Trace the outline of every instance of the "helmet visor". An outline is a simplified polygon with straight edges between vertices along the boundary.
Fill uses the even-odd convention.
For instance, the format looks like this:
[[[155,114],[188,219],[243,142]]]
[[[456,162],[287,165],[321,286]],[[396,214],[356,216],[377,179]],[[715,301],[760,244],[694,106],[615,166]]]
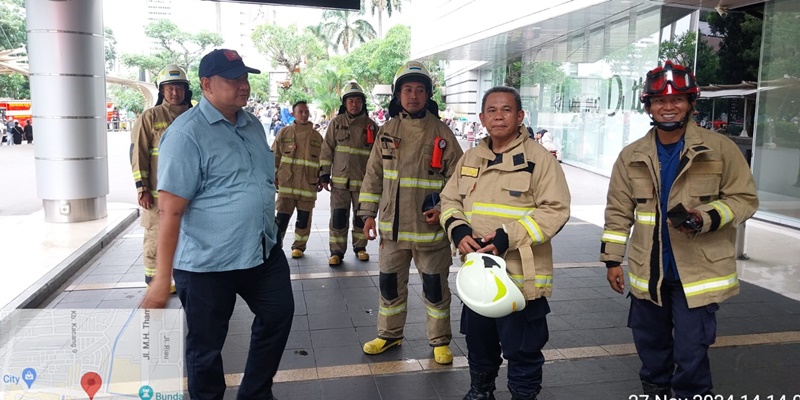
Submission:
[[[685,70],[673,69],[668,68],[657,72],[649,76],[645,83],[644,92],[650,95],[658,95],[663,94],[667,87],[667,84],[671,84],[672,88],[679,92],[684,92],[697,87],[697,84],[693,76]]]

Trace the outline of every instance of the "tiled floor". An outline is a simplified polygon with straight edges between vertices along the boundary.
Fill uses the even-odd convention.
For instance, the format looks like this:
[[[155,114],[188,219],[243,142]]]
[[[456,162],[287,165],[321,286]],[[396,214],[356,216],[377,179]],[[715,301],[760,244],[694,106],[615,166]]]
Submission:
[[[378,356],[365,356],[361,350],[362,343],[375,337],[378,289],[377,245],[371,242],[368,248],[374,259],[366,263],[358,262],[350,252],[341,267],[332,270],[327,264],[327,198],[323,192],[318,204],[312,236],[305,258],[289,261],[296,307],[292,330],[276,379],[275,394],[280,399],[461,399],[469,387],[465,342],[458,330],[462,304],[454,295],[451,310],[453,341],[451,348],[457,358],[451,367],[434,364],[426,338],[424,307],[420,297],[422,290],[418,275],[411,274],[408,318],[403,345]],[[598,218],[594,213],[605,194],[587,190],[578,196],[584,204],[575,204],[584,219],[573,218],[553,241],[556,265],[553,296],[549,300],[552,311],[547,320],[551,336],[546,348],[547,363],[544,368],[544,389],[539,399],[627,399],[639,391],[638,362],[627,325],[628,299],[610,290],[605,278],[606,269],[596,262],[601,227],[587,221]],[[800,302],[758,286],[743,282],[741,295],[724,304],[718,314],[718,342],[710,353],[719,395],[800,395]],[[132,226],[83,269],[49,301],[47,307],[68,308],[135,308],[143,295],[140,227]],[[230,388],[225,398],[234,398],[247,353],[252,316],[244,303],[238,302],[223,353]],[[573,190],[595,186],[599,177],[565,166]],[[503,371],[497,381],[497,399],[509,399]],[[173,296],[168,306],[179,309],[180,303]],[[784,253],[798,247],[795,239],[789,239],[793,246],[784,248]],[[795,267],[798,260],[784,263],[787,268]],[[456,275],[450,274],[451,288]]]

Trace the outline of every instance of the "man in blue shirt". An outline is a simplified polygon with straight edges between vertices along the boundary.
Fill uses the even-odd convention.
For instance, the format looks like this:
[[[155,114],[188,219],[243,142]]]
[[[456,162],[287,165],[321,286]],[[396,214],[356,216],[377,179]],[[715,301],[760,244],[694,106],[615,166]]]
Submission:
[[[243,110],[250,95],[248,74],[261,72],[245,66],[237,52],[219,48],[204,56],[198,68],[203,97],[198,105],[178,117],[161,137],[158,178],[160,226],[156,273],[141,306],[147,308],[163,308],[169,296],[170,276],[174,276],[177,292],[186,314],[187,332],[185,347],[189,394],[192,399],[222,399],[226,388],[221,353],[237,294],[243,298],[255,315],[248,358],[237,399],[272,399],[272,380],[277,370],[290,331],[294,306],[287,261],[277,242],[277,228],[274,223],[275,211],[274,156],[267,144],[265,132],[257,117]]]

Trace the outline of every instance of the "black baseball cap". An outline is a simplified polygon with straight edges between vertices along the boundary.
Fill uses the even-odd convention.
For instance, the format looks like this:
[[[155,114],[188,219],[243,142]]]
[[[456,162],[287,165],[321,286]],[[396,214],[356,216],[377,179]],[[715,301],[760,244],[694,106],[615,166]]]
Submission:
[[[204,56],[201,60],[199,68],[199,78],[217,75],[227,79],[234,79],[239,77],[246,73],[261,74],[260,70],[245,66],[241,57],[237,51],[228,49],[215,49]]]

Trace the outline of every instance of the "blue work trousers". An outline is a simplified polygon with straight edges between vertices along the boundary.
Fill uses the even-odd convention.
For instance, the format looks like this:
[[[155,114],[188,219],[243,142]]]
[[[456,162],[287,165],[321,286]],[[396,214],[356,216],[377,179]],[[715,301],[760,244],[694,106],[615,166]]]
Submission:
[[[537,394],[541,391],[542,377],[542,367],[545,361],[542,349],[550,338],[546,318],[550,310],[546,298],[542,297],[534,300],[527,301],[525,309],[497,319],[482,316],[463,305],[460,332],[465,334],[468,351],[468,363],[471,371],[482,373],[496,374],[502,362],[501,354],[508,362],[508,388],[522,398]]]
[[[639,377],[644,381],[662,387],[672,387],[675,396],[682,398],[710,394],[713,388],[708,353],[709,346],[714,343],[716,336],[716,323],[715,312],[720,308],[715,302],[706,306],[689,309],[681,282],[663,280],[661,290],[662,306],[631,296],[631,304],[627,326],[632,329],[634,342],[642,364]]]
[[[251,328],[251,338],[247,360],[237,399],[271,399],[273,378],[277,371],[290,331],[294,310],[294,303],[289,274],[289,267],[283,251],[278,246],[274,246],[266,262],[253,268],[235,271],[200,273],[174,270],[173,274],[178,294],[186,314],[187,330],[185,349],[189,393],[192,400],[222,400],[226,387],[221,352],[226,338],[237,295],[241,296],[255,315]]]

